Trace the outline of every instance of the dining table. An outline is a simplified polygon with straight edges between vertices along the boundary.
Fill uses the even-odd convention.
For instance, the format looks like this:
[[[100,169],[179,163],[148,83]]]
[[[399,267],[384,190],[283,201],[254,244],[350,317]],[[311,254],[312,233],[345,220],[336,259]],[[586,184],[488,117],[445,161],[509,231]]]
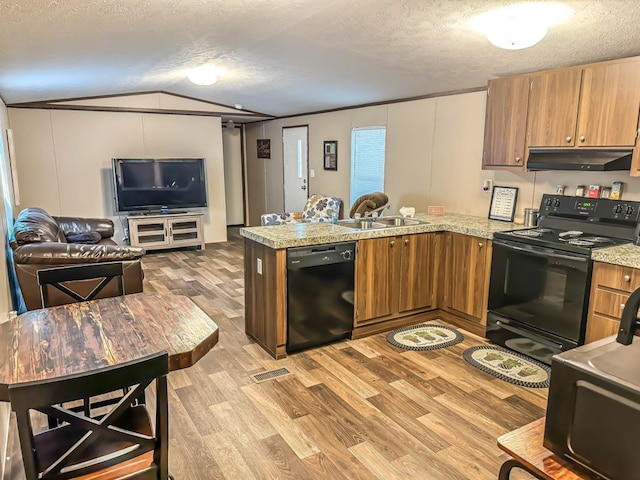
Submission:
[[[541,418],[518,429],[500,436],[497,440],[498,447],[512,457],[503,463],[498,475],[498,480],[509,480],[511,471],[515,468],[522,469],[537,479],[544,480],[596,480],[601,477],[574,462],[556,455],[544,447],[543,442],[544,436],[545,418]]]
[[[172,371],[192,366],[218,343],[218,325],[188,297],[181,295],[146,293],[137,293],[29,311],[0,324],[0,401],[9,401],[9,386],[17,383],[53,379],[132,361],[157,352],[166,351],[169,356],[169,370]]]

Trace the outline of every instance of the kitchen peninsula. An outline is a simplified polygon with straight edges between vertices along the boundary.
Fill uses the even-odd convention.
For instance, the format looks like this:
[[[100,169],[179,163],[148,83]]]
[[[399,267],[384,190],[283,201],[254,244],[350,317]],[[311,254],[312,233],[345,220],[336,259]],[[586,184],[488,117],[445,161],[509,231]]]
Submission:
[[[239,231],[245,240],[245,332],[276,358],[286,357],[287,307],[287,248],[356,241],[354,304],[354,327],[350,338],[356,338],[439,317],[479,335],[484,335],[492,237],[494,232],[525,227],[475,216],[456,214],[433,216],[419,214],[415,217],[421,224],[363,230],[350,228],[344,224],[314,223],[296,223],[274,226],[244,228]]]
[[[354,326],[350,338],[357,338],[419,322],[439,318],[479,335],[485,334],[493,233],[526,227],[476,216],[453,214],[434,216],[419,214],[415,217],[421,224],[362,230],[326,223],[296,223],[274,226],[241,228],[240,233],[245,239],[245,331],[276,359],[286,356],[287,329],[287,248],[356,241],[354,304]],[[618,327],[619,312],[611,312],[603,307],[612,303],[599,297],[610,295],[614,286],[619,291],[621,303],[634,288],[640,287],[640,247],[628,244],[592,250],[591,258],[595,262],[586,342],[590,342],[615,333]]]

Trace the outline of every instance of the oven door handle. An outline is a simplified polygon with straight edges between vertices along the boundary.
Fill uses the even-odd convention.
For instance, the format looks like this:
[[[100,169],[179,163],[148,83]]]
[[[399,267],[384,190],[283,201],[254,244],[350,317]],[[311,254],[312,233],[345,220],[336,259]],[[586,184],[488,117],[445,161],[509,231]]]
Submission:
[[[525,247],[518,246],[512,243],[499,241],[500,240],[494,240],[494,246],[499,245],[509,249],[520,251],[546,257],[573,261],[577,262],[586,263],[590,260],[588,256],[575,255],[577,256],[565,255],[556,253],[552,253],[549,249],[544,249],[544,251],[532,246],[527,248]]]
[[[509,324],[503,322],[499,320],[496,320],[496,324],[500,327],[522,336],[536,340],[538,342],[553,348],[563,350],[563,345],[549,340],[529,331],[515,327]]]

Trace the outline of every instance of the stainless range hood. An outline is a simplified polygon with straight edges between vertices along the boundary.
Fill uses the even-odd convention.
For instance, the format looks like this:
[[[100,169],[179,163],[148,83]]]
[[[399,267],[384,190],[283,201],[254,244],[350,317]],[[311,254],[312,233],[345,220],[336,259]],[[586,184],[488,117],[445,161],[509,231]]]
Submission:
[[[613,171],[630,170],[631,164],[632,150],[602,150],[580,149],[547,150],[537,149],[530,149],[527,165],[527,170],[568,170],[591,171]]]

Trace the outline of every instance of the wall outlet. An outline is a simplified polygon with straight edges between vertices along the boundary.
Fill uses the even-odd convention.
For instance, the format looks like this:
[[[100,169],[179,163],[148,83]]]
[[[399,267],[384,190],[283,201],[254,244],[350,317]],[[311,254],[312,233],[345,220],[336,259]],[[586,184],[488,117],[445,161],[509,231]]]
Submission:
[[[311,169],[309,173],[309,176],[312,178],[316,177],[315,176],[315,170],[313,169]]]
[[[483,182],[483,192],[488,193],[492,191],[492,183],[493,183],[491,179],[485,179]]]
[[[262,260],[261,258],[257,258],[257,261],[256,270],[258,274],[262,275]]]

